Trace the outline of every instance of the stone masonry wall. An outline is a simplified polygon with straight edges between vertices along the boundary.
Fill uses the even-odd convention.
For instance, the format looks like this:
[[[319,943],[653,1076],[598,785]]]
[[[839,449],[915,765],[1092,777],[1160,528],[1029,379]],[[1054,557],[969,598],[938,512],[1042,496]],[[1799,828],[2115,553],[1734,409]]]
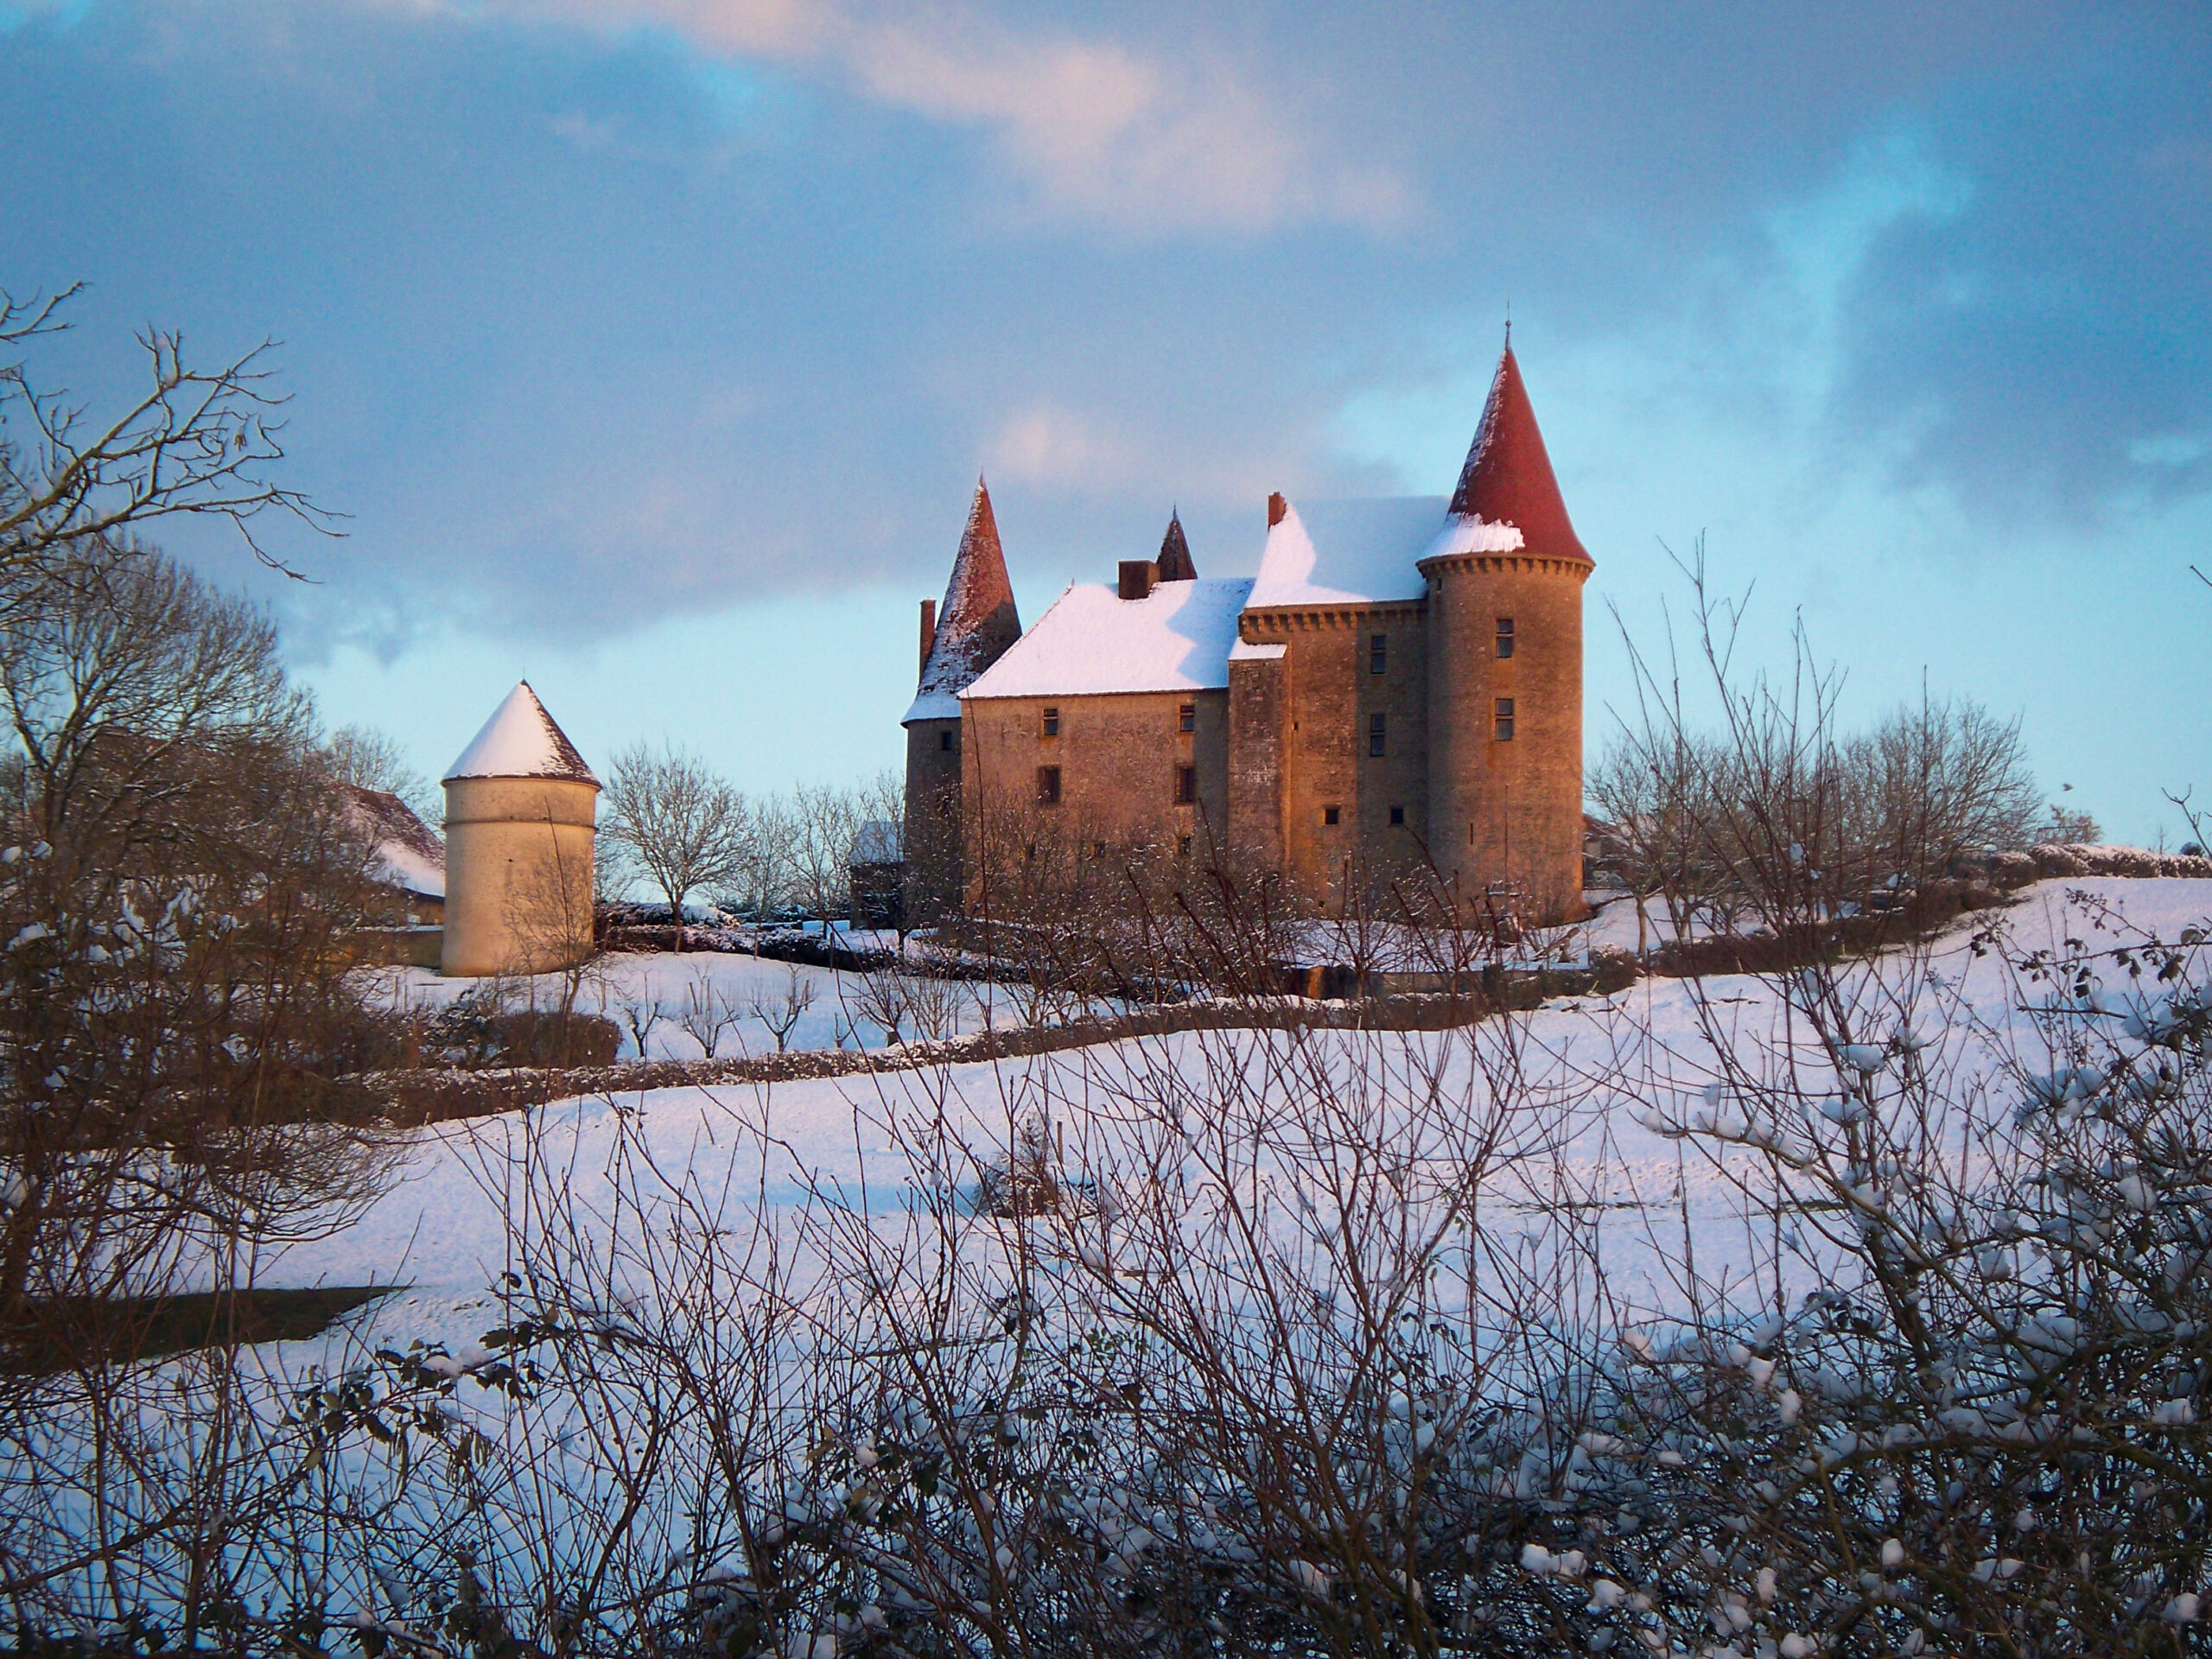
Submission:
[[[1227,825],[1228,694],[1211,690],[1036,698],[969,699],[967,702],[969,748],[963,763],[967,823],[972,825],[1010,813],[1060,825],[1069,837],[1122,846],[1144,841],[1172,846],[1180,836],[1193,836],[1195,850],[1204,850],[1202,827]],[[1038,771],[1046,766],[1060,769],[1060,799],[1052,806],[1039,800]],[[1194,767],[1198,799],[1188,804],[1176,801],[1178,769]],[[1058,710],[1058,734],[1044,734],[1046,709]],[[1195,730],[1180,731],[1180,710],[1192,707]]]

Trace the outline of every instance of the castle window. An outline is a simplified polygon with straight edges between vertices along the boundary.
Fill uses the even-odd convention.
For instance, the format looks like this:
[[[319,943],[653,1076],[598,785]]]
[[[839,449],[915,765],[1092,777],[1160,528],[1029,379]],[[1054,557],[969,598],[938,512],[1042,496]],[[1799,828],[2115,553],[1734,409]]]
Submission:
[[[1387,715],[1382,713],[1370,715],[1368,727],[1368,753],[1370,757],[1383,757],[1387,752]]]
[[[1389,823],[1394,826],[1402,826],[1405,821],[1405,808],[1402,805],[1392,805],[1389,810]]]
[[[1058,804],[1061,798],[1061,768],[1058,766],[1039,766],[1036,774],[1036,797],[1038,803],[1045,804]]]
[[[1324,807],[1324,822],[1325,826],[1337,826],[1340,822],[1340,806],[1332,804]]]
[[[1192,854],[1193,841],[1192,836],[1185,835],[1179,837],[1178,847],[1179,856],[1187,858]]]
[[[1058,708],[1048,706],[1042,710],[1041,733],[1044,737],[1053,737],[1058,735],[1059,731],[1059,711]]]
[[[1195,704],[1185,703],[1179,707],[1179,730],[1184,733],[1193,733],[1195,728]]]
[[[1514,618],[1500,617],[1496,620],[1496,657],[1500,659],[1510,658],[1515,655],[1516,634]]]
[[[1494,716],[1494,739],[1501,742],[1512,741],[1515,734],[1516,714],[1515,699],[1508,697],[1501,697],[1495,700]]]
[[[1175,800],[1178,804],[1193,804],[1197,799],[1195,767],[1192,766],[1179,766],[1177,771]]]
[[[1387,635],[1379,633],[1370,636],[1370,671],[1371,675],[1382,676],[1387,671]]]
[[[1103,859],[1107,855],[1107,842],[1102,839],[1093,842],[1093,858]]]
[[[956,750],[957,732],[950,729],[940,731],[940,741],[939,745],[941,752],[952,752]]]

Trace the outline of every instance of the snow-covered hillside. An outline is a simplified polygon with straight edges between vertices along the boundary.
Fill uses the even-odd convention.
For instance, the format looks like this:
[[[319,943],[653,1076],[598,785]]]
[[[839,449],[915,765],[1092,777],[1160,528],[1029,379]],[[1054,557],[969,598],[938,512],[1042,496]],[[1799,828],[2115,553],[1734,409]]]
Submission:
[[[1739,1184],[1756,1180],[1759,1154],[1742,1148],[1692,1147],[1637,1116],[1656,1094],[1693,1097],[1716,1072],[1716,1033],[1744,1065],[1767,1065],[1786,1045],[1787,1014],[1768,982],[1751,977],[1643,981],[1616,997],[1564,1000],[1517,1021],[1455,1033],[1188,1033],[991,1065],[731,1089],[671,1089],[621,1099],[572,1099],[524,1113],[439,1126],[410,1137],[404,1175],[360,1221],[334,1238],[274,1252],[259,1275],[269,1285],[392,1283],[410,1289],[363,1313],[359,1330],[380,1341],[473,1341],[487,1319],[482,1294],[510,1264],[523,1171],[557,1167],[565,1192],[600,1226],[647,1224],[626,1203],[642,1158],[663,1183],[718,1215],[800,1205],[827,1192],[891,1206],[918,1177],[906,1150],[920,1124],[936,1124],[982,1156],[1005,1145],[1013,1122],[1048,1115],[1067,1156],[1103,1166],[1126,1160],[1137,1102],[1183,1090],[1202,1094],[1230,1071],[1258,1096],[1292,1088],[1317,1047],[1383,1111],[1408,1079],[1435,1069],[1443,1095],[1482,1098],[1491,1086],[1478,1072],[1509,1061],[1540,1122],[1522,1126],[1521,1150],[1491,1170],[1487,1199],[1531,1216],[1563,1194],[1603,1218],[1594,1236],[1614,1291],[1649,1309],[1667,1306],[1685,1250],[1707,1274],[1773,1262],[1766,1242],[1745,1240]],[[1955,1024],[1948,1063],[1981,1075],[2044,1040],[1999,952],[1978,953],[1972,941],[1986,914],[1958,925],[1933,948],[1918,1020],[1942,1013]],[[2101,926],[2098,908],[2169,943],[2212,915],[2212,881],[2106,879],[2040,884],[2004,915],[2016,951],[2054,947]],[[786,976],[784,966],[743,957],[638,957],[618,964],[608,996],[652,995],[679,1003],[694,974],[740,991]],[[806,1029],[821,1034],[845,1018],[828,982]],[[1875,1011],[1869,1020],[1891,1035],[1897,1017]],[[1271,1177],[1289,1188],[1301,1172],[1281,1166]],[[663,1052],[696,1052],[677,1032]]]

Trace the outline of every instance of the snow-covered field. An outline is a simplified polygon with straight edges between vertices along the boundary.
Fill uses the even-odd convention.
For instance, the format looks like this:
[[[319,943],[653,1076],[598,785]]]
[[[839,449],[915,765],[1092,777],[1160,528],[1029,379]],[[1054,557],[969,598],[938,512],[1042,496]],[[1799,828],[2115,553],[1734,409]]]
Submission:
[[[873,1016],[867,975],[736,954],[696,951],[613,953],[597,959],[583,979],[577,1010],[605,1016],[623,1029],[622,1057],[639,1058],[634,1030],[645,1027],[644,1058],[680,1060],[701,1058],[707,1052],[702,1038],[711,1027],[718,1056],[772,1052],[778,1047],[772,1024],[785,1024],[789,1004],[795,997],[806,1002],[785,1033],[791,1050],[882,1047],[887,1033]],[[431,1007],[448,1004],[486,984],[479,979],[445,977],[429,969],[406,967],[377,970],[380,993],[397,1007]],[[988,1019],[1001,1026],[1014,1019],[1005,988],[979,981],[943,982],[952,1027],[937,1034],[953,1035],[982,1029]],[[565,989],[557,975],[512,982],[500,987],[517,1006],[555,1006]],[[917,1034],[910,1020],[901,1035]]]
[[[408,1289],[356,1315],[353,1334],[379,1342],[471,1342],[496,1319],[487,1289],[512,1261],[516,1194],[547,1172],[592,1227],[655,1225],[675,1216],[619,1209],[617,1193],[656,1187],[726,1223],[830,1190],[881,1209],[912,1190],[917,1171],[904,1151],[926,1125],[979,1149],[1004,1145],[1011,1122],[1047,1112],[1076,1157],[1102,1167],[1127,1154],[1135,1101],[1226,1087],[1284,1090],[1290,1058],[1369,1084],[1376,1110],[1393,1110],[1392,1090],[1440,1058],[1443,1097],[1485,1098],[1484,1077],[1510,1063],[1535,1114],[1520,1129],[1522,1154],[1491,1167],[1482,1201],[1497,1215],[1526,1215],[1532,1241],[1548,1225],[1539,1211],[1564,1199],[1602,1221],[1588,1236],[1615,1291],[1645,1307],[1664,1307],[1685,1254],[1709,1284],[1774,1262],[1765,1240],[1747,1237],[1740,1196],[1759,1154],[1689,1145],[1641,1120],[1639,1103],[1665,1095],[1692,1101],[1715,1065],[1714,1035],[1741,1057],[1785,1053],[1789,1016],[1768,984],[1745,977],[1643,982],[1615,997],[1561,1000],[1510,1026],[1497,1021],[1464,1033],[1193,1033],[987,1065],[741,1088],[662,1090],[625,1098],[566,1100],[524,1114],[438,1126],[410,1137],[402,1176],[359,1221],[334,1237],[275,1251],[257,1276],[270,1285],[392,1283]],[[1990,918],[1980,915],[1936,944],[1923,994],[1953,1022],[1948,1063],[1993,1077],[2008,1051],[2033,1056],[2043,1039],[2002,952],[1977,953],[1969,940]],[[2040,884],[2007,912],[2014,954],[2097,934],[2096,904],[2169,943],[2212,915],[2212,880],[2094,879]],[[636,957],[617,963],[607,995],[682,1000],[700,975],[738,995],[787,982],[785,966],[747,958]],[[804,969],[823,988],[796,1045],[828,1042],[850,1005],[849,976]],[[1895,1037],[1907,1014],[1869,1006],[1870,1035]],[[678,1031],[656,1052],[696,1052]],[[1267,1178],[1295,1187],[1302,1172],[1286,1165]],[[406,994],[431,995],[447,986],[409,981]]]

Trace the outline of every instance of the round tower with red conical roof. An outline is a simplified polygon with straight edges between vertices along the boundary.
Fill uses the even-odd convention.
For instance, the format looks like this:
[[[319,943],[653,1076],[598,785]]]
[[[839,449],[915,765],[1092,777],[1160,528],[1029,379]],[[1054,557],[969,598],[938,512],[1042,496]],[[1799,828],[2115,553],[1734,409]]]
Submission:
[[[1021,630],[988,486],[980,475],[941,608],[925,600],[921,608],[920,666],[917,695],[902,721],[907,735],[907,765],[902,856],[906,869],[903,898],[908,925],[933,919],[963,892],[961,821],[963,737],[959,696],[1020,637]]]
[[[1430,857],[1471,910],[1489,901],[1526,918],[1560,918],[1580,912],[1582,876],[1582,588],[1594,565],[1574,534],[1509,337],[1452,502],[1446,526],[1419,565],[1427,582]]]

